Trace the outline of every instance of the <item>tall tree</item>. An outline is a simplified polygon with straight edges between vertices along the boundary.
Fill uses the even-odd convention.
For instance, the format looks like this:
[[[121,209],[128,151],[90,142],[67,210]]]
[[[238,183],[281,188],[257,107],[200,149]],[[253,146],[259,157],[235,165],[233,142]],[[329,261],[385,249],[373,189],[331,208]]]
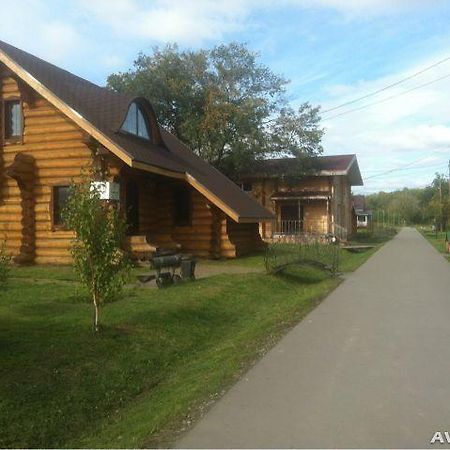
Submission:
[[[368,208],[372,209],[376,212],[381,211],[411,224],[435,223],[441,229],[446,229],[450,216],[449,184],[448,179],[445,175],[436,173],[432,183],[424,188],[409,189],[407,188],[400,190],[387,193],[383,192],[372,194],[366,197]]]
[[[217,46],[210,50],[181,50],[175,45],[154,49],[151,55],[140,54],[129,72],[112,74],[108,78],[108,86],[119,92],[131,93],[145,97],[152,103],[160,123],[184,142],[200,156],[232,177],[237,177],[239,172],[247,168],[253,160],[274,155],[301,157],[319,155],[322,151],[320,143],[324,131],[320,127],[319,109],[305,103],[296,111],[289,107],[285,94],[288,81],[272,72],[268,67],[258,62],[258,55],[242,44],[232,43]]]

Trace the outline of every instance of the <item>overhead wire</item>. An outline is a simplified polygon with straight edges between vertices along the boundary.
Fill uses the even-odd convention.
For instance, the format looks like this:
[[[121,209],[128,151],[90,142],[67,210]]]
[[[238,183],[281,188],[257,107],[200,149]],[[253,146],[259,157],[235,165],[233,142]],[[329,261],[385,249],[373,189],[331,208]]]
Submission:
[[[421,70],[416,72],[411,75],[399,80],[384,87],[364,95],[323,111],[321,112],[324,114],[341,108],[358,102],[365,99],[369,98],[378,94],[401,84],[414,78],[450,60],[450,56],[440,60],[435,63],[428,66]]]
[[[328,120],[349,114],[353,112],[362,110],[375,105],[383,103],[407,94],[413,91],[423,88],[440,81],[447,78],[450,78],[450,73],[438,78],[422,84],[401,92],[375,102],[369,103],[360,107],[351,109],[331,116],[322,118],[324,120]]]

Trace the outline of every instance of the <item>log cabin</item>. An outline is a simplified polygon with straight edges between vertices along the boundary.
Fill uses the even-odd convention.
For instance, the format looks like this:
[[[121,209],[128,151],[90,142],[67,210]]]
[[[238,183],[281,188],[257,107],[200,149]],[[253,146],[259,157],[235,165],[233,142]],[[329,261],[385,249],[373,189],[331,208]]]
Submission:
[[[159,125],[151,104],[145,98],[122,95],[94,84],[8,44],[0,41],[1,158],[0,163],[0,239],[6,242],[7,249],[17,263],[62,264],[71,262],[70,249],[73,232],[64,228],[61,218],[61,211],[67,198],[69,184],[81,181],[86,173],[95,173],[99,182],[115,191],[120,206],[127,215],[128,227],[127,248],[135,258],[146,258],[159,249],[175,249],[202,257],[236,257],[265,246],[258,232],[259,223],[273,218],[273,214],[253,200],[228,178],[197,156],[173,135]]]
[[[355,154],[345,155],[321,156],[316,158],[314,169],[309,171],[306,176],[301,169],[301,165],[291,158],[272,159],[257,161],[250,172],[242,176],[240,185],[242,189],[263,206],[274,213],[276,220],[268,223],[261,223],[260,232],[263,239],[268,240],[305,233],[310,233],[322,235],[332,234],[346,241],[352,233],[353,229],[352,222],[354,214],[351,192],[352,186],[362,186],[363,182]]]

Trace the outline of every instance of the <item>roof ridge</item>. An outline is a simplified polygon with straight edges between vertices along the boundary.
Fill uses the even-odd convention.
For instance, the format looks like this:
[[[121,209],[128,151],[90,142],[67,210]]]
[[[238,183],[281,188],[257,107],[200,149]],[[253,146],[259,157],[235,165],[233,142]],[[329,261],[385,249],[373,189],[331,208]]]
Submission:
[[[21,54],[42,65],[44,65],[48,68],[68,78],[73,80],[77,80],[81,84],[83,84],[90,88],[100,90],[105,93],[112,94],[110,95],[125,98],[131,100],[138,97],[137,95],[131,95],[123,94],[108,88],[108,87],[99,85],[90,81],[87,79],[77,75],[68,70],[58,66],[44,59],[23,50],[8,43],[4,41],[0,40],[0,49],[5,51],[12,50]],[[65,79],[62,83],[67,84]]]

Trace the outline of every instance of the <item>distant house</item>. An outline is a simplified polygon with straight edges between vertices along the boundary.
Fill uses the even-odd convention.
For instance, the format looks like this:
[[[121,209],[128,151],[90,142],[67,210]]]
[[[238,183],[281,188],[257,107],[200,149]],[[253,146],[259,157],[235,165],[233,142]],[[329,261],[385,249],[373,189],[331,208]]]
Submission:
[[[264,207],[273,212],[276,218],[274,222],[260,224],[260,233],[264,239],[270,239],[285,235],[291,235],[300,233],[333,234],[345,239],[352,233],[352,207],[351,190],[352,186],[361,186],[363,183],[356,155],[344,155],[322,156],[317,158],[315,170],[309,175],[302,175],[300,168],[296,160],[289,158],[262,160],[254,164],[252,170],[241,178],[241,188],[260,203]]]
[[[356,224],[357,228],[370,228],[372,225],[373,214],[371,210],[367,209],[366,205],[365,196],[361,195],[354,195],[353,198],[353,207],[355,212],[356,218]]]
[[[19,263],[69,263],[72,232],[64,228],[60,213],[67,199],[69,183],[80,181],[85,170],[95,168],[95,181],[103,183],[105,199],[117,201],[129,221],[127,248],[134,256],[144,256],[161,249],[172,248],[206,257],[235,257],[259,248],[264,245],[259,234],[259,223],[273,219],[273,214],[256,202],[225,176],[200,158],[175,137],[160,126],[151,105],[145,98],[122,95],[98,86],[12,46],[0,41],[0,102],[1,110],[0,163],[0,242],[6,239],[7,249]]]

